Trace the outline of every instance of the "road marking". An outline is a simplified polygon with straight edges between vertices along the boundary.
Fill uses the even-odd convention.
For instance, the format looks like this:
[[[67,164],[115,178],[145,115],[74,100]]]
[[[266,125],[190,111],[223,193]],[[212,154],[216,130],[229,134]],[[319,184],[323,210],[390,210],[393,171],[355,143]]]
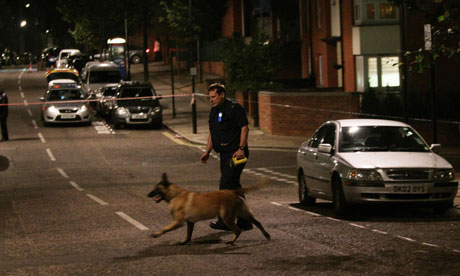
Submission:
[[[24,106],[28,107],[26,106],[28,106],[28,101],[26,100],[24,100]]]
[[[20,93],[21,98],[23,98],[24,100],[25,97],[23,92],[21,90],[23,89],[20,87],[19,86],[19,90],[21,91]]]
[[[79,186],[76,182],[72,181],[70,181],[69,184],[73,186],[76,190],[80,191],[84,191],[84,189]]]
[[[107,123],[100,121],[93,121],[92,124],[97,132],[97,134],[113,134],[115,133],[112,129]]]
[[[460,250],[458,250],[454,249],[453,252],[460,253]]]
[[[38,126],[35,120],[32,120],[32,123],[35,129],[38,129]]]
[[[326,217],[327,219],[338,222],[341,222],[342,220],[330,217]]]
[[[424,245],[432,247],[440,247],[438,245],[427,243],[422,243],[422,245]]]
[[[57,168],[57,171],[65,178],[69,178],[69,177],[64,171],[62,168]]]
[[[305,212],[311,215],[316,217],[320,217],[322,215],[313,212],[307,211]]]
[[[86,196],[87,196],[99,204],[105,206],[103,205],[108,205],[108,203],[97,197],[91,194],[86,194]]]
[[[33,117],[32,111],[28,108],[27,111],[31,118],[32,117]]]
[[[53,154],[49,148],[47,148],[46,151],[48,155],[51,160],[52,161],[56,161],[56,160]]]
[[[126,213],[120,212],[115,212],[115,213],[128,222],[137,228],[143,231],[146,230],[150,229],[148,228],[142,224],[125,214]]]
[[[288,209],[294,210],[297,211],[302,211],[300,209],[289,206]]]
[[[349,225],[360,228],[364,229],[365,228],[367,227],[357,224],[353,223],[349,223]]]
[[[396,235],[395,236],[397,237],[404,240],[412,242],[415,242],[415,240],[407,237]]]
[[[42,133],[38,133],[38,137],[39,137],[42,143],[46,143],[46,141],[43,136]]]
[[[271,204],[278,206],[282,206],[282,204],[275,202],[271,202]]]
[[[381,231],[376,229],[374,229],[371,231],[381,234],[388,234],[388,232]]]
[[[183,139],[177,139],[171,134],[167,132],[162,132],[162,134],[174,142],[180,145],[188,146],[189,145],[181,140]]]

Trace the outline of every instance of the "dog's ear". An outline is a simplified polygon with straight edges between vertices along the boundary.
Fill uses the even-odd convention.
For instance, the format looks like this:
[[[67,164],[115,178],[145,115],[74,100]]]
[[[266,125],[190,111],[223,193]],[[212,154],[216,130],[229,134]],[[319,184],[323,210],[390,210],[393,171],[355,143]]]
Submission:
[[[162,179],[161,183],[166,187],[168,187],[170,183],[168,180],[167,174],[165,173],[162,174]]]

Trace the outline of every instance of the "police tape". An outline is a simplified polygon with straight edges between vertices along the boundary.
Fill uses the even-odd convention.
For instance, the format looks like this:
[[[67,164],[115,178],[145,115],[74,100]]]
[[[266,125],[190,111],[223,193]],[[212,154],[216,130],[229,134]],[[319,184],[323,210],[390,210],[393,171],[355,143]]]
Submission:
[[[126,101],[130,100],[159,99],[181,97],[191,97],[191,101],[190,104],[196,103],[195,96],[204,97],[209,97],[209,95],[201,93],[187,93],[185,94],[164,95],[156,96],[118,98],[100,99],[101,98],[79,100],[53,101],[27,102],[26,100],[22,103],[16,103],[0,104],[0,106],[17,106],[40,105],[64,104],[65,103],[79,103],[109,101]],[[305,110],[305,111],[316,112],[333,113],[360,117],[364,117],[393,120],[404,121],[405,117],[397,116],[383,115],[377,114],[347,111],[308,107],[284,104],[269,103],[270,106],[274,106],[292,109]],[[431,119],[419,118],[410,117],[409,120],[419,122],[431,122]],[[438,120],[436,121],[440,123],[460,125],[460,121]],[[253,104],[260,103],[257,101],[245,100],[245,102]],[[228,99],[236,101],[233,97]]]
[[[40,105],[46,105],[44,104],[50,105],[55,104],[78,103],[96,102],[107,101],[117,101],[147,100],[151,99],[152,100],[167,98],[178,97],[189,97],[192,95],[190,94],[178,94],[174,95],[165,95],[157,96],[133,97],[119,98],[97,99],[99,98],[89,99],[90,98],[79,100],[61,100],[47,101],[31,102],[27,102],[25,99],[23,103],[18,102],[16,103],[0,104],[0,106],[17,106]]]

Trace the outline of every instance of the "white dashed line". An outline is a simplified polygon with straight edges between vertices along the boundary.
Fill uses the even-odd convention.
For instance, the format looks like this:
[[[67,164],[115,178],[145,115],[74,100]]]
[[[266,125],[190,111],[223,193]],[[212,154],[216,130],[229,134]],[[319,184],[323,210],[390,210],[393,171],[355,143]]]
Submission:
[[[35,120],[32,120],[32,123],[34,127],[34,129],[38,129],[38,126]]]
[[[69,177],[64,171],[62,168],[57,168],[57,171],[65,178],[69,178]]]
[[[342,221],[342,220],[330,217],[326,217],[327,219],[338,222]]]
[[[424,242],[424,243],[421,244],[427,246],[432,247],[440,247],[438,245],[427,243]]]
[[[322,215],[313,212],[307,211],[305,211],[306,213],[316,217],[320,217]]]
[[[353,223],[349,223],[349,225],[360,228],[364,229],[365,228],[367,227],[357,224]]]
[[[271,202],[271,204],[278,206],[282,206],[282,204],[275,202]]]
[[[46,141],[43,136],[42,133],[38,133],[38,137],[39,137],[42,143],[46,143]]]
[[[47,148],[46,151],[51,161],[56,161],[56,160],[53,154],[49,148]]]
[[[28,104],[28,101],[26,100],[24,100],[24,104],[27,108]]]
[[[302,211],[300,209],[289,206],[288,209],[290,209],[296,211]]]
[[[76,189],[76,190],[80,191],[84,191],[84,189],[79,186],[76,182],[72,181],[71,181],[68,183]]]
[[[454,249],[453,252],[460,253],[460,250],[458,250]]]
[[[144,231],[150,229],[148,228],[142,224],[125,214],[126,213],[120,212],[116,212],[117,216],[118,215],[125,220],[140,230]]]
[[[389,233],[387,232],[382,231],[375,229],[374,229],[371,231],[381,234],[385,234],[385,235]]]
[[[25,99],[24,98],[24,94],[25,93],[21,92],[20,93],[21,98]],[[19,88],[20,92],[22,89],[20,86]]]
[[[412,242],[415,242],[415,240],[407,237],[396,235],[394,236],[404,240]]]
[[[32,117],[33,117],[32,111],[28,108],[27,111],[31,118]]]
[[[108,205],[108,203],[97,197],[91,194],[86,194],[86,196],[87,196],[99,204],[104,206],[107,205]]]

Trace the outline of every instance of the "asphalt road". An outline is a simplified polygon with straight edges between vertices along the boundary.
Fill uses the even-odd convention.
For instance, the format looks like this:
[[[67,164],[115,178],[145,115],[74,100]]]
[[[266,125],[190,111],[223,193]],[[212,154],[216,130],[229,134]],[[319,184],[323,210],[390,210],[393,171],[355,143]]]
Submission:
[[[356,216],[348,219],[336,219],[329,202],[321,202],[314,207],[304,208],[297,204],[297,190],[295,172],[295,151],[253,150],[242,179],[244,185],[264,183],[264,188],[247,195],[248,204],[256,217],[271,235],[273,240],[267,241],[257,229],[243,232],[234,246],[224,244],[233,236],[229,233],[209,229],[207,220],[196,224],[192,242],[184,247],[175,244],[185,238],[185,227],[155,239],[149,236],[152,232],[169,223],[171,219],[165,203],[156,204],[145,196],[159,180],[162,173],[167,172],[171,181],[189,190],[200,191],[217,190],[220,167],[215,157],[206,164],[200,164],[199,159],[202,148],[182,143],[164,129],[132,128],[113,131],[99,118],[90,126],[60,126],[44,127],[39,118],[40,105],[35,104],[46,88],[43,72],[1,72],[0,84],[6,88],[11,103],[28,103],[10,107],[9,125],[11,142],[0,143],[0,154],[8,163],[8,168],[0,173],[0,275],[271,275],[457,275],[460,267],[460,218],[455,211],[436,216],[430,209],[410,208],[368,208],[359,210]]]

